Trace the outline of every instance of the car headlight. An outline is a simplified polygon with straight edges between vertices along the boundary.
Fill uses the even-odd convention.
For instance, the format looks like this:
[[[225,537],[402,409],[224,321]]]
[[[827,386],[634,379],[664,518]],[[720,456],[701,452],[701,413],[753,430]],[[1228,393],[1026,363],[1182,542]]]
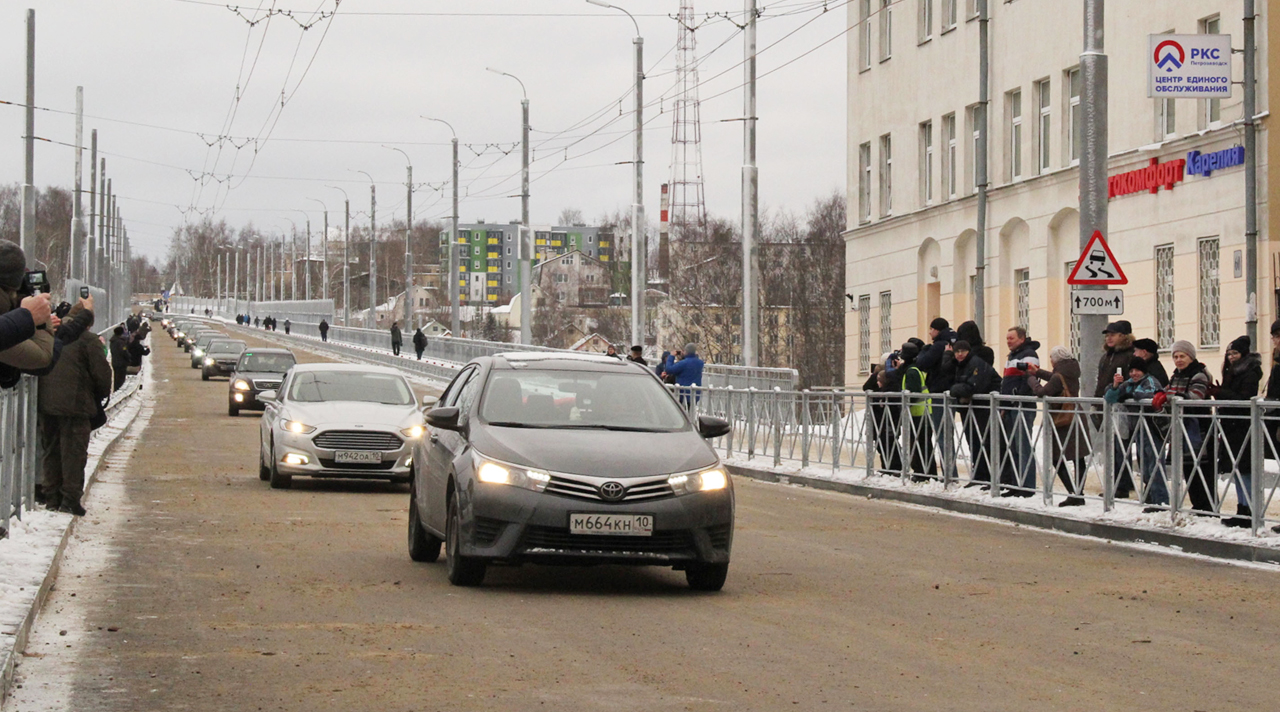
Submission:
[[[412,439],[420,438],[424,434],[425,430],[424,425],[415,425],[408,428],[402,429],[400,432],[406,437]]]
[[[209,357],[208,357],[204,359],[204,364],[208,366],[212,366],[215,362],[213,358]]]
[[[668,478],[668,482],[676,494],[688,494],[699,492],[721,490],[728,486],[728,478],[725,472],[719,467],[692,474],[677,474]]]
[[[537,492],[541,492],[545,490],[550,480],[550,474],[507,464],[500,464],[475,455],[475,464],[478,479],[483,483],[515,486]]]
[[[181,331],[177,332],[177,338],[180,339],[184,339],[186,335],[185,334],[185,333]]]
[[[251,386],[247,381],[243,380],[236,380],[234,384],[234,389],[241,391],[247,391],[251,390]]]
[[[204,352],[200,349],[197,348],[193,350],[193,355],[197,357],[203,356]]]
[[[289,420],[284,422],[284,428],[291,433],[300,434],[309,434],[317,429],[313,426],[307,425],[298,421]]]

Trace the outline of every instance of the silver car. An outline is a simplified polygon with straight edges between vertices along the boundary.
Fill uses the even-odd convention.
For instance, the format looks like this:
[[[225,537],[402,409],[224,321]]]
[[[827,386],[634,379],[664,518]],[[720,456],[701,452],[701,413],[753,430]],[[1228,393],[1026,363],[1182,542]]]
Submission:
[[[260,429],[260,478],[275,488],[290,488],[293,476],[410,481],[413,443],[424,435],[424,419],[407,379],[397,371],[381,367],[328,363],[296,365],[286,374],[278,390],[260,393],[257,398],[266,406]]]

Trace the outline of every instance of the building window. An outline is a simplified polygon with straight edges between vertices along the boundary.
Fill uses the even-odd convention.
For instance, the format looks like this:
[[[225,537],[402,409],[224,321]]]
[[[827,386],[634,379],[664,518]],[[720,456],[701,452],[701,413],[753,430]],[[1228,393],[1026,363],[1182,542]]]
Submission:
[[[1155,266],[1156,340],[1161,351],[1171,347],[1175,339],[1174,283],[1174,246],[1170,244],[1155,247]]]
[[[958,4],[958,0],[942,0],[942,32],[945,33],[955,28],[957,24]]]
[[[1174,99],[1156,99],[1157,126],[1156,135],[1156,140],[1159,141],[1173,137],[1176,132],[1176,104]]]
[[[1006,93],[1006,103],[1008,107],[1009,129],[1008,161],[1010,173],[1010,180],[1016,180],[1022,176],[1022,106],[1020,90],[1014,90]]]
[[[966,20],[972,20],[977,18],[979,13],[978,6],[978,0],[966,0]]]
[[[892,214],[892,143],[890,134],[885,134],[879,139],[880,157],[879,194],[880,212],[882,217],[886,217]]]
[[[1050,167],[1051,153],[1051,90],[1050,81],[1046,79],[1037,83],[1036,88],[1038,111],[1037,138],[1037,168],[1040,173],[1046,173]]]
[[[513,248],[509,246],[506,249],[506,254],[510,256],[511,255],[513,254]]]
[[[859,71],[864,72],[869,70],[871,66],[871,0],[858,0],[860,16],[859,39]]]
[[[476,245],[473,249],[473,254],[478,256],[482,254],[481,246],[480,245]]]
[[[932,0],[917,0],[918,4],[918,43],[922,44],[932,39],[933,13],[934,4]]]
[[[892,54],[892,2],[895,0],[880,0],[879,19],[880,35],[879,39],[880,47],[880,53],[879,60],[882,62],[891,58]]]
[[[1016,289],[1016,302],[1015,309],[1017,324],[1029,331],[1030,301],[1030,269],[1024,268],[1015,270],[1014,277]]]
[[[979,140],[981,133],[979,122],[981,117],[978,104],[967,107],[966,112],[967,129],[970,140],[970,146],[966,161],[966,174],[969,179],[967,189],[970,194],[975,193],[978,185],[977,177],[977,161]]]
[[[512,276],[510,275],[506,275],[505,280],[508,285],[512,282]]]
[[[871,218],[871,145],[869,141],[860,145],[859,150],[859,203],[858,214],[860,223],[869,223]]]
[[[505,264],[505,269],[510,270],[512,269],[512,262],[508,260]]]
[[[871,295],[861,295],[858,303],[859,325],[859,373],[864,374],[869,373],[871,360]]]
[[[1068,101],[1067,131],[1068,157],[1070,165],[1077,165],[1080,158],[1080,144],[1082,137],[1081,92],[1081,78],[1079,67],[1067,71]]]
[[[891,314],[892,306],[892,300],[891,291],[880,292],[879,299],[880,315],[880,345],[882,353],[893,352],[892,316]]]
[[[1221,99],[1216,99],[1201,100],[1203,128],[1207,128],[1221,121]],[[1221,34],[1221,23],[1219,15],[1200,20],[1200,33],[1205,34]]]
[[[932,170],[934,155],[932,121],[927,121],[920,124],[920,158],[921,164],[919,169],[920,183],[920,196],[921,204],[925,206],[933,204],[933,179]]]
[[[943,160],[942,171],[944,184],[943,189],[943,196],[948,199],[955,199],[957,191],[956,180],[957,139],[956,128],[956,118],[954,112],[943,117],[942,122]]]
[[[1081,345],[1081,318],[1070,307],[1073,288],[1070,284],[1066,285],[1068,310],[1069,312],[1069,349],[1074,358],[1079,358]],[[1065,268],[1065,274],[1069,275],[1074,271],[1077,261],[1071,261],[1066,263]]]
[[[1199,274],[1199,339],[1201,347],[1216,347],[1219,343],[1219,298],[1220,294],[1219,277],[1219,240],[1215,237],[1210,238],[1201,238],[1198,242]]]

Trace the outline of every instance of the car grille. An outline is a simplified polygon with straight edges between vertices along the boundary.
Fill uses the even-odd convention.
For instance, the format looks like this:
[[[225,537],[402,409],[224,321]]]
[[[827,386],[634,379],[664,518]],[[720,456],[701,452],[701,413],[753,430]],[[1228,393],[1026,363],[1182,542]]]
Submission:
[[[579,553],[624,553],[631,552],[655,554],[669,554],[688,553],[693,551],[693,543],[687,531],[655,531],[651,537],[631,536],[581,535],[571,534],[568,529],[538,526],[530,526],[525,529],[522,541],[523,550],[546,549]]]
[[[271,390],[275,390],[279,388],[281,384],[281,380],[254,380],[253,383],[255,389],[260,391]]]
[[[712,547],[716,549],[727,549],[731,540],[732,530],[732,524],[723,524],[710,527],[707,530]]]
[[[336,460],[327,458],[319,458],[320,465],[327,469],[347,470],[354,471],[361,470],[378,471],[391,470],[396,464],[395,460],[376,463],[337,463]]]
[[[317,447],[328,450],[380,450],[387,451],[400,449],[402,445],[401,439],[395,434],[377,431],[330,430],[322,432],[314,437],[313,441]]]
[[[475,544],[479,546],[492,546],[495,541],[499,538],[506,527],[506,523],[500,520],[483,517],[477,517],[474,523],[474,532]]]
[[[612,500],[611,503],[630,502],[652,499],[674,495],[674,491],[668,482],[666,475],[659,478],[647,478],[640,480],[619,479],[626,487],[624,497],[619,500]],[[569,476],[561,475],[552,475],[545,492],[595,501],[606,501],[599,494],[598,486],[590,482],[578,480]]]

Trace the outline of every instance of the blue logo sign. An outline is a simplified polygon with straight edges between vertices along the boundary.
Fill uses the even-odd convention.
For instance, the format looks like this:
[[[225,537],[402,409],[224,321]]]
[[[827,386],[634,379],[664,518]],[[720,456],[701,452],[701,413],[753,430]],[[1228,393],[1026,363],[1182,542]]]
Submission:
[[[1171,72],[1182,67],[1186,60],[1186,54],[1181,44],[1172,40],[1166,40],[1157,45],[1154,55],[1154,59],[1157,67],[1163,69],[1167,72]]]
[[[1245,160],[1245,149],[1239,145],[1235,147],[1207,154],[1203,154],[1198,151],[1188,152],[1186,159],[1186,169],[1187,173],[1209,177],[1214,171],[1242,165]]]

